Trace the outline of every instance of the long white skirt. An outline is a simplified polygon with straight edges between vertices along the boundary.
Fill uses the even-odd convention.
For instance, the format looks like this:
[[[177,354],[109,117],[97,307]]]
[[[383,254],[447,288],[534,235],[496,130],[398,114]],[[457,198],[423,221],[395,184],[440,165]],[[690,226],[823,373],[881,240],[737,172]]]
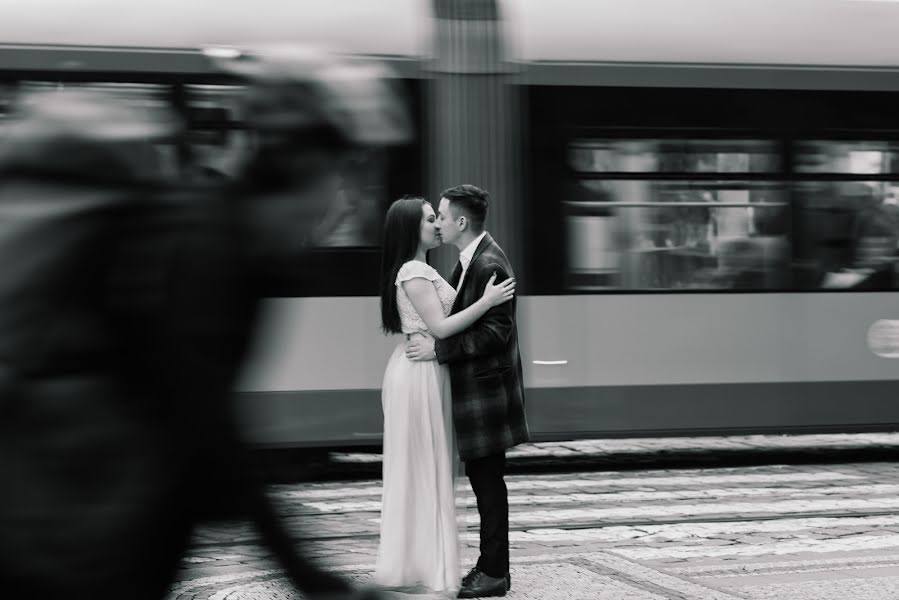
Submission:
[[[388,362],[382,387],[382,404],[384,415],[383,488],[380,538],[374,580],[380,586],[397,589],[421,587],[428,591],[453,591],[459,588],[459,542],[456,521],[454,477],[458,463],[454,458],[455,454],[451,407],[451,389],[448,369],[434,361],[412,362],[404,356],[405,343],[399,343]]]

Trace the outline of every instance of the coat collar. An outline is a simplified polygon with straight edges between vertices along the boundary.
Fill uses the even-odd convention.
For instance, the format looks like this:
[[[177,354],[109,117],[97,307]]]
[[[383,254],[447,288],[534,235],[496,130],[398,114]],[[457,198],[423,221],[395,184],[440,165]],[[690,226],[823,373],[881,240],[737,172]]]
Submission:
[[[462,265],[464,270],[472,261],[475,253],[480,243],[487,234],[484,230],[482,233],[477,235],[467,247],[460,252],[459,257],[459,261]]]
[[[493,242],[493,238],[489,233],[485,231],[484,236],[476,248],[471,260],[466,271],[465,277],[459,290],[457,297],[461,297],[467,285],[471,278],[470,273],[471,266],[479,257]]]
[[[493,239],[489,233],[485,231],[484,236],[478,245],[472,257],[471,263],[469,265],[475,261],[486,249],[488,247],[493,243]]]

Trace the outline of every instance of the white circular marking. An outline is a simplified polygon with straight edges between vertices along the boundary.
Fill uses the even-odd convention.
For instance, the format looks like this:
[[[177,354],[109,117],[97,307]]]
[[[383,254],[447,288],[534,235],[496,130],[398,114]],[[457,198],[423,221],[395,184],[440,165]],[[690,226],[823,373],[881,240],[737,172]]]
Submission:
[[[881,319],[871,325],[867,333],[867,343],[870,350],[879,356],[886,358],[899,358],[899,320],[893,320]]]

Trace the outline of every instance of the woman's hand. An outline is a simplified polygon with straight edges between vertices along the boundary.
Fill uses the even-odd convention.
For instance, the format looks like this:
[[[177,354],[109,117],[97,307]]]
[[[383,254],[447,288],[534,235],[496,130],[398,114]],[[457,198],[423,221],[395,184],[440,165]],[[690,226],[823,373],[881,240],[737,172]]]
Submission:
[[[497,275],[494,271],[486,286],[482,298],[491,308],[502,304],[509,301],[514,297],[515,285],[515,280],[510,278],[499,284],[493,285]]]

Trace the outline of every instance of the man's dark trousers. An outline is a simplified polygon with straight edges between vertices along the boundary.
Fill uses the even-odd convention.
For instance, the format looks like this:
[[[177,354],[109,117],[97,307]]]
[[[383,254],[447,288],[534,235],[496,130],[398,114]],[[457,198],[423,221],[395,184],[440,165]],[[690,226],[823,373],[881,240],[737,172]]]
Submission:
[[[505,469],[505,452],[502,453],[465,461],[465,469],[476,497],[478,510],[480,517],[480,557],[477,565],[480,570],[491,577],[503,578],[509,570],[509,514],[507,489],[504,481]]]

